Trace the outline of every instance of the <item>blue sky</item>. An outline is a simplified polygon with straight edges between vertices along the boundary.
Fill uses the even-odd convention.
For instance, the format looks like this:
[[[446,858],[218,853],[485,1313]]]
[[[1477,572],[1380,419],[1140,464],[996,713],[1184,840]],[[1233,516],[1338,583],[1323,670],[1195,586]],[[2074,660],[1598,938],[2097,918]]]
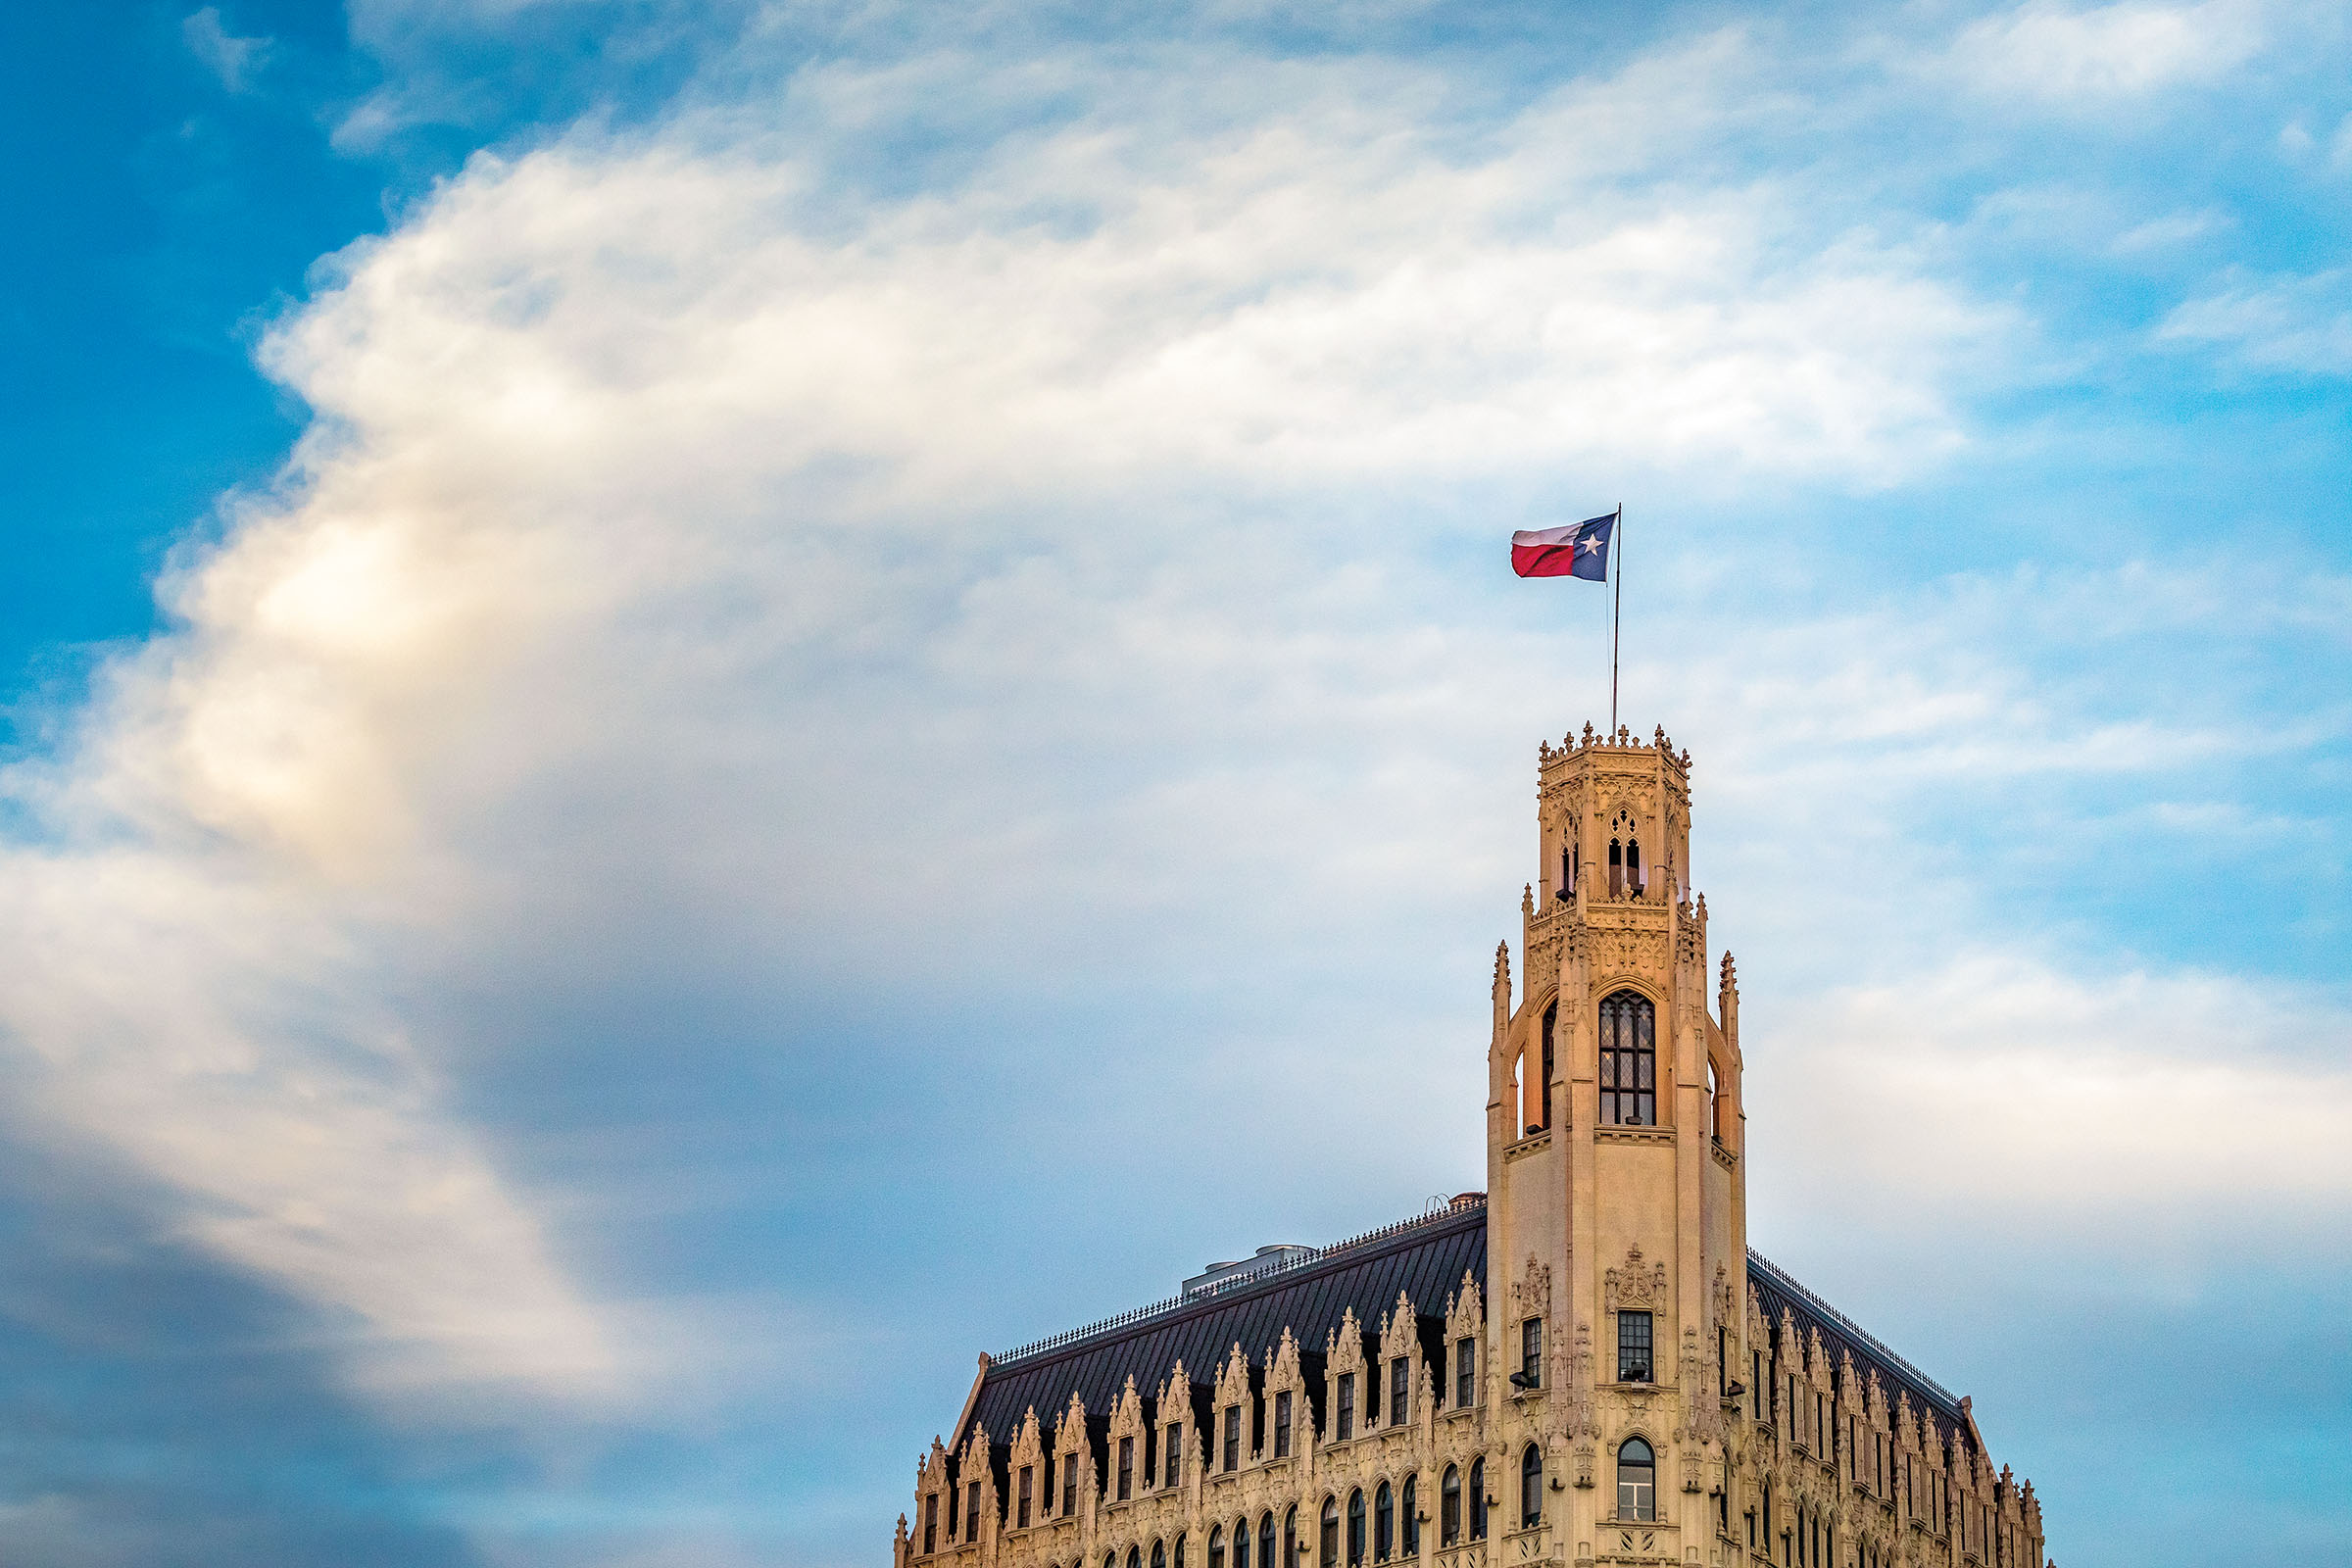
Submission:
[[[1694,876],[1742,973],[1758,1246],[1977,1404],[1996,1455],[2035,1481],[2067,1567],[2351,1558],[2352,996],[2344,981],[2352,745],[2352,25],[2336,8],[2261,0],[1880,7],[972,7],[369,0],[349,7],[19,4],[0,18],[8,160],[0,659],[10,693],[0,783],[0,1556],[26,1564],[849,1564],[884,1551],[921,1447],[956,1415],[976,1354],[1163,1296],[1206,1258],[1374,1226],[1477,1181],[1486,971],[1529,874],[1534,744],[1606,712],[1600,593],[1507,576],[1504,534],[1626,503],[1626,715],[1695,755]]]

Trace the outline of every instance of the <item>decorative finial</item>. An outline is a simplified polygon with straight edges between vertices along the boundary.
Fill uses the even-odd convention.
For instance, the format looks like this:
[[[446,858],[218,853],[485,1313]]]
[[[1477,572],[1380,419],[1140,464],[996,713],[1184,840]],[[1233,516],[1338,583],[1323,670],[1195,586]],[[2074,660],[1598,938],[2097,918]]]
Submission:
[[[1532,894],[1532,884],[1523,884],[1523,918],[1532,919],[1534,908],[1534,902]]]
[[[1592,723],[1588,718],[1583,727],[1583,745],[1589,749],[1593,743],[1594,731]]]

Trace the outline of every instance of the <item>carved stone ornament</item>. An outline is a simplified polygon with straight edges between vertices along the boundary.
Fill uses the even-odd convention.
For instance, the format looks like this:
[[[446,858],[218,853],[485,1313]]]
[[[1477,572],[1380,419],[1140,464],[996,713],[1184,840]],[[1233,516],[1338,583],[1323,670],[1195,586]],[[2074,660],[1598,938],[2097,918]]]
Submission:
[[[1550,1318],[1551,1271],[1539,1257],[1531,1252],[1521,1278],[1512,1287],[1514,1319],[1522,1320],[1531,1317]]]
[[[1664,1263],[1645,1264],[1639,1244],[1631,1247],[1624,1266],[1606,1270],[1604,1281],[1604,1309],[1611,1312],[1627,1309],[1654,1309],[1666,1300],[1667,1273]]]

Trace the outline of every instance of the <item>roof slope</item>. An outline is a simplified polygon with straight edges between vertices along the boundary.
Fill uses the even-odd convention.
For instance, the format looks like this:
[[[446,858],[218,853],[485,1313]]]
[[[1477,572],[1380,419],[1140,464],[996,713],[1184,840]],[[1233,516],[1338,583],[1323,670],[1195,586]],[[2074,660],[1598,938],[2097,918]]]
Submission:
[[[1008,1442],[1026,1412],[1034,1408],[1044,1422],[1057,1419],[1074,1391],[1096,1422],[1105,1418],[1129,1376],[1149,1399],[1180,1359],[1195,1385],[1210,1384],[1236,1343],[1253,1367],[1263,1369],[1287,1325],[1298,1340],[1311,1385],[1319,1387],[1321,1351],[1349,1309],[1368,1334],[1404,1295],[1424,1318],[1441,1313],[1467,1273],[1486,1289],[1486,1211],[1483,1203],[1464,1203],[1438,1215],[1403,1223],[1329,1249],[1311,1260],[1137,1311],[1017,1350],[989,1364],[970,1417],[998,1446]],[[1777,1325],[1784,1311],[1824,1339],[1835,1361],[1841,1350],[1878,1376],[1889,1395],[1908,1392],[1914,1408],[1947,1434],[1970,1429],[1960,1403],[1950,1393],[1765,1258],[1749,1252],[1748,1282],[1767,1320]],[[950,1446],[958,1450],[970,1432],[968,1423]]]
[[[1034,1406],[1042,1421],[1056,1419],[1075,1391],[1092,1416],[1106,1416],[1129,1375],[1148,1397],[1180,1359],[1195,1382],[1210,1383],[1237,1342],[1251,1364],[1262,1366],[1288,1325],[1306,1353],[1317,1356],[1349,1308],[1367,1332],[1406,1295],[1419,1315],[1438,1315],[1467,1274],[1483,1283],[1486,1271],[1485,1205],[1465,1204],[1429,1219],[1392,1228],[1362,1242],[1334,1247],[1310,1261],[1137,1314],[990,1364],[972,1416],[996,1443],[1009,1439],[1025,1412]]]
[[[1792,1278],[1773,1262],[1750,1250],[1748,1263],[1750,1291],[1767,1321],[1777,1327],[1784,1311],[1822,1337],[1834,1365],[1840,1352],[1850,1353],[1858,1369],[1876,1372],[1890,1403],[1898,1392],[1907,1393],[1915,1411],[1944,1434],[1967,1433],[1970,1427],[1958,1399],[1947,1390]]]

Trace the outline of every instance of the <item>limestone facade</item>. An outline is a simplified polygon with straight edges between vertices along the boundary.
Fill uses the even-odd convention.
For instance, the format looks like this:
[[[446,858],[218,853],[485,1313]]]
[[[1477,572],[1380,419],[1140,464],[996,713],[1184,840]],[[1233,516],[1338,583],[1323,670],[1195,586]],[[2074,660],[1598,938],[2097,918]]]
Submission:
[[[1954,1396],[1748,1249],[1744,1210],[1745,1136],[1737,977],[1730,956],[1711,962],[1706,903],[1690,889],[1690,759],[1664,737],[1596,736],[1590,727],[1539,753],[1539,875],[1522,893],[1521,996],[1515,1004],[1508,944],[1494,968],[1485,1191],[1353,1242],[1226,1275],[1191,1294],[982,1364],[953,1434],[921,1458],[894,1544],[894,1568],[1587,1568],[1595,1564],[1696,1564],[1785,1568],[2044,1568],[2041,1509],[2031,1486],[1993,1464],[1967,1399]]]

